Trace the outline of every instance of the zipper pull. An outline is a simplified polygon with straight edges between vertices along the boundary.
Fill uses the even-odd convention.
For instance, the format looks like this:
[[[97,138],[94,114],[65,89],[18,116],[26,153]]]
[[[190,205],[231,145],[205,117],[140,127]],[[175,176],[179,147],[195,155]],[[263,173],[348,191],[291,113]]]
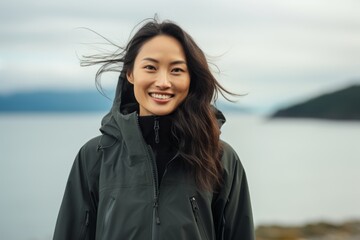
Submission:
[[[154,204],[153,206],[155,209],[155,216],[157,225],[160,225],[160,219],[158,209],[159,205],[157,196],[154,200]]]
[[[86,211],[85,222],[85,223],[86,228],[88,226],[90,222],[89,217],[89,211]]]
[[[155,117],[154,125],[155,137],[155,143],[158,144],[160,139],[159,138],[159,127],[160,129],[159,124],[159,122],[158,117]]]
[[[196,222],[198,222],[198,206],[195,198],[194,196],[190,198],[190,202],[192,207],[192,211],[193,210]]]

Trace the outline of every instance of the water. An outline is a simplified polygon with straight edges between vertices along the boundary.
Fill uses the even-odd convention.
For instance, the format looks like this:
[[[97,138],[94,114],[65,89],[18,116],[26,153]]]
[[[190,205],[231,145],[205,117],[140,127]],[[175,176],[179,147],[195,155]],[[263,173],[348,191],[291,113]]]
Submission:
[[[268,120],[259,117],[239,115],[227,115],[227,122],[222,129],[222,138],[233,146],[240,157],[248,175],[255,221],[256,224],[271,223],[291,224],[322,220],[341,221],[360,217],[360,193],[358,189],[360,164],[360,122],[339,122],[312,120]],[[0,150],[1,154],[0,167],[0,187],[2,195],[0,199],[0,239],[15,240],[40,240],[51,239],[56,219],[66,182],[73,160],[79,149],[87,140],[99,134],[98,128],[103,114],[83,114],[79,115],[55,114],[14,114],[10,115],[0,115]]]
[[[224,125],[224,138],[233,143],[245,166],[249,179],[256,224],[267,223],[273,223],[294,224],[320,220],[333,221],[342,221],[360,217],[360,192],[357,187],[360,182],[359,172],[360,168],[360,123],[326,121],[316,120],[269,120],[257,118],[247,118],[230,116],[228,125]]]

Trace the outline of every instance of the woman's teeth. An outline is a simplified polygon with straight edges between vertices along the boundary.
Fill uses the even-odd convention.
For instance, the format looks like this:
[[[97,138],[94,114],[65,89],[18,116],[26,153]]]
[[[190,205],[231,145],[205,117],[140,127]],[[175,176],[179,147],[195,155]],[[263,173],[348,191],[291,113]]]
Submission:
[[[167,99],[171,98],[171,95],[165,94],[161,94],[151,93],[150,96],[154,98],[161,99]]]

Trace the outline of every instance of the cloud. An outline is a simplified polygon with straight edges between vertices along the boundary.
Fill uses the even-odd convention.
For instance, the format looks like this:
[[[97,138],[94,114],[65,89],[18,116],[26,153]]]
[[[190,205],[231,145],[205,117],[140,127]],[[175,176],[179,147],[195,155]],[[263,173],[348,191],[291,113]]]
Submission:
[[[93,50],[93,46],[74,44],[81,42],[98,42],[102,40],[89,32],[77,29],[79,27],[88,27],[121,44],[125,44],[133,27],[143,19],[159,13],[160,19],[171,19],[183,26],[194,38],[209,56],[220,56],[216,62],[224,74],[219,77],[226,80],[231,89],[244,85],[259,97],[252,102],[267,98],[266,103],[277,102],[285,98],[278,96],[305,95],[313,89],[328,86],[354,79],[360,75],[359,61],[360,47],[360,16],[358,12],[360,2],[353,0],[286,1],[279,0],[233,1],[183,1],[176,4],[165,0],[151,1],[136,1],[125,4],[113,0],[100,3],[96,1],[56,1],[34,0],[30,1],[20,0],[15,2],[10,0],[0,2],[0,63],[1,91],[15,90],[27,86],[39,87],[80,86],[87,86],[90,75],[95,71],[80,69],[76,55]],[[276,86],[266,93],[269,86]]]

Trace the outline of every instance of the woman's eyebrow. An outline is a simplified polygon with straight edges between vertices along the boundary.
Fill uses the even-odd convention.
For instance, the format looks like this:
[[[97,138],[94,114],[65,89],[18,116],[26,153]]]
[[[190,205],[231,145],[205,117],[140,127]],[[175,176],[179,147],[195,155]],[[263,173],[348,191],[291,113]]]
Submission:
[[[186,61],[182,60],[175,60],[177,61],[173,61],[172,60],[171,65],[181,64],[185,64],[186,66]]]
[[[153,58],[147,57],[145,58],[143,58],[142,61],[149,61],[157,63],[159,63],[159,61]]]
[[[173,61],[169,64],[173,65],[180,64],[185,64],[186,66],[186,61],[182,60],[176,60],[174,61]],[[145,57],[147,58],[143,58],[142,61],[149,61],[157,63],[158,63],[160,62],[156,59],[149,57]]]

